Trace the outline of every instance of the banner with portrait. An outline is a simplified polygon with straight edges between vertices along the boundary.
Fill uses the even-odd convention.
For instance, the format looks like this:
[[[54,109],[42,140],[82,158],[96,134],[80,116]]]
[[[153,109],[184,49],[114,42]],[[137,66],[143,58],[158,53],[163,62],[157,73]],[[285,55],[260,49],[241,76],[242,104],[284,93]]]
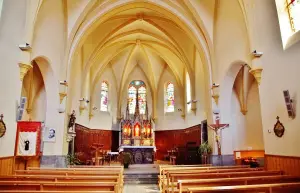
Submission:
[[[41,134],[41,122],[35,122],[20,121],[17,125],[16,144],[15,151],[15,155],[18,156],[37,156],[40,154]]]

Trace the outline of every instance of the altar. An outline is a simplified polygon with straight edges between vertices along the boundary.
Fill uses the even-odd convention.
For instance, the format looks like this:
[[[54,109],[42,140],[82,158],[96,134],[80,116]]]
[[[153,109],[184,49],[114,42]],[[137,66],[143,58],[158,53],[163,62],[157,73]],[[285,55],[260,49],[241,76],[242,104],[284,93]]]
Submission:
[[[122,146],[119,148],[119,152],[127,152],[131,154],[132,160],[131,164],[153,164],[154,162],[154,154],[156,150],[155,146]]]
[[[119,152],[127,152],[131,154],[131,164],[154,164],[154,154],[156,150],[154,143],[154,139],[153,124],[148,114],[148,108],[146,100],[145,91],[145,84],[141,81],[133,81],[130,85],[129,91],[130,91],[129,95],[131,96],[128,101],[125,116],[120,120],[121,141],[119,149]]]

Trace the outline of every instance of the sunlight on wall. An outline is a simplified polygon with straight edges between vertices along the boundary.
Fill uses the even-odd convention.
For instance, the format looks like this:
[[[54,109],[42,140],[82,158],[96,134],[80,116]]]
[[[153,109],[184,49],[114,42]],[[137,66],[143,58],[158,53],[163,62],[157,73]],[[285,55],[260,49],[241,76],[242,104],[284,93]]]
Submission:
[[[278,20],[279,22],[282,40],[283,45],[283,49],[286,49],[294,44],[300,40],[300,32],[299,30],[300,26],[299,24],[300,20],[299,18],[300,2],[299,0],[295,0],[292,4],[288,3],[291,1],[281,0],[276,0],[276,4],[278,16]]]

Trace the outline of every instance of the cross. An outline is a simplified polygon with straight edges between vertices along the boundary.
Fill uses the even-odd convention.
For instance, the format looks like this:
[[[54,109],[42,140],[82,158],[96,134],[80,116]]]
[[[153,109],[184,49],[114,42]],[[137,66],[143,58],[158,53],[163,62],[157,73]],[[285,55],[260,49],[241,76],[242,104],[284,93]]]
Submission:
[[[0,120],[2,121],[4,116],[3,115],[2,113],[0,116]]]
[[[218,133],[218,131],[223,129],[229,126],[229,124],[220,124],[220,118],[217,114],[215,124],[212,124],[208,125],[215,133],[216,136],[215,137],[218,148],[218,155],[221,155],[221,148],[220,137]]]
[[[98,144],[94,143],[91,147],[93,149],[95,149],[95,165],[100,165],[99,162],[99,154],[101,151],[104,145],[102,144]]]

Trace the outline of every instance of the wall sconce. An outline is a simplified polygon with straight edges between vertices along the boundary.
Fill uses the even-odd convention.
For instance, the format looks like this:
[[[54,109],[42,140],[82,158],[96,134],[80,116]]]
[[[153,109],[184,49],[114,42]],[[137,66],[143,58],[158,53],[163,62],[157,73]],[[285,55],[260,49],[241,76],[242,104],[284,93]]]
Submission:
[[[214,100],[216,104],[217,105],[218,105],[219,95],[219,87],[220,85],[216,83],[213,83],[212,88],[212,97]]]
[[[60,81],[59,92],[60,99],[60,103],[62,103],[63,99],[67,96],[67,90],[68,84],[66,80],[62,81]]]
[[[82,114],[83,110],[87,109],[86,108],[85,102],[86,103],[84,98],[80,98],[82,99],[79,99],[80,104],[79,107],[80,116]]]

